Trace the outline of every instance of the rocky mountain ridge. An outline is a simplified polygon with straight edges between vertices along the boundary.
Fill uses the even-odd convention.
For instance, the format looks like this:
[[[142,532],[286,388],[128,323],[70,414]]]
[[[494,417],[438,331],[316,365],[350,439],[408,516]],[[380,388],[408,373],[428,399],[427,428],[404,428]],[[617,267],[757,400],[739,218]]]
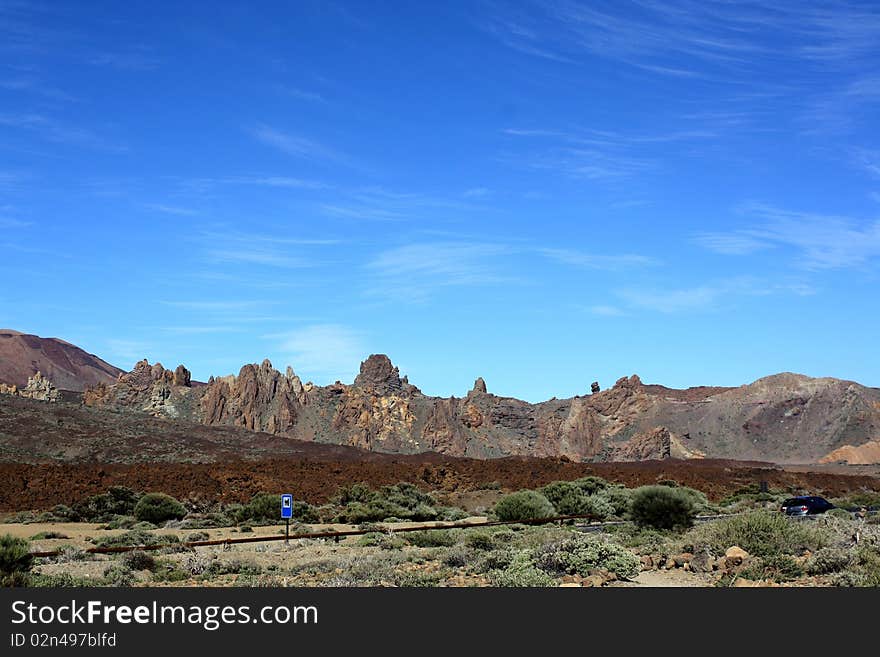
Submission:
[[[354,383],[319,386],[302,382],[290,367],[283,375],[268,362],[245,365],[236,376],[212,378],[205,386],[192,386],[188,370],[181,365],[172,371],[143,360],[112,384],[103,383],[84,391],[83,400],[87,406],[133,411],[210,426],[230,426],[315,442],[352,446],[379,452],[409,454],[432,451],[453,456],[489,458],[515,455],[561,457],[576,461],[626,461],[669,458],[721,458],[798,463],[872,458],[876,451],[870,444],[880,439],[880,390],[837,379],[816,379],[786,372],[735,388],[702,387],[678,390],[643,384],[637,375],[621,378],[609,389],[567,399],[553,399],[536,404],[491,394],[482,378],[477,379],[472,390],[463,398],[426,396],[403,376],[386,355],[373,355],[364,361]]]

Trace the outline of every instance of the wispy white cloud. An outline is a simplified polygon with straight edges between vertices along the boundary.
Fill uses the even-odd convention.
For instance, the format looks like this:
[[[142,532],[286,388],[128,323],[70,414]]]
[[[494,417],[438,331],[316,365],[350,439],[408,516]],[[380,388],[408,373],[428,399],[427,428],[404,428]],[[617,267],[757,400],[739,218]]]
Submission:
[[[339,163],[344,163],[348,161],[348,157],[337,151],[311,139],[283,131],[266,125],[260,123],[249,132],[259,141],[289,155],[307,159],[329,161]]]
[[[714,251],[735,255],[744,255],[763,248],[784,247],[794,251],[796,260],[801,266],[815,270],[859,267],[880,258],[880,221],[860,221],[850,217],[786,210],[759,203],[749,203],[740,209],[741,214],[754,221],[754,226],[725,233],[702,234],[694,239],[701,245]]]
[[[391,248],[380,253],[367,264],[366,268],[372,278],[367,294],[406,301],[423,301],[439,289],[452,286],[471,286],[488,285],[511,281],[512,277],[499,272],[498,257],[512,252],[506,245],[471,242],[430,242],[412,244]]]
[[[276,90],[283,95],[293,98],[313,103],[328,103],[327,99],[319,93],[313,91],[285,85],[276,85]]]
[[[594,305],[587,308],[588,311],[597,316],[610,317],[616,317],[625,316],[626,312],[622,309],[616,306],[606,305]]]
[[[24,114],[0,114],[0,126],[33,132],[45,140],[51,142],[69,144],[101,150],[114,151],[124,151],[125,147],[118,144],[112,143],[86,129],[70,125],[62,121],[35,113],[26,113]]]
[[[124,51],[101,52],[89,57],[87,62],[96,66],[108,67],[127,72],[143,72],[157,69],[162,62],[154,53],[152,48],[145,46],[136,46]]]
[[[174,206],[158,203],[150,203],[145,205],[147,209],[166,214],[181,216],[193,216],[199,213],[193,209],[176,206]]]
[[[656,260],[647,256],[632,254],[613,255],[589,253],[572,249],[548,248],[541,248],[536,251],[543,256],[560,263],[576,267],[589,269],[616,270],[647,266],[656,264]]]
[[[277,352],[290,363],[297,374],[305,380],[311,380],[321,384],[327,384],[335,381],[352,382],[357,373],[359,364],[366,354],[362,334],[348,327],[335,324],[315,324],[282,334],[264,336],[268,339],[278,341]]]
[[[695,243],[711,251],[726,255],[746,255],[773,247],[773,245],[748,231],[739,231],[726,233],[700,233],[692,239]]]
[[[634,308],[669,314],[707,310],[712,309],[732,299],[745,296],[763,296],[783,291],[784,287],[751,277],[735,277],[709,282],[696,286],[677,288],[648,287],[644,288],[629,288],[618,291],[617,295],[628,305]]]
[[[0,216],[0,229],[9,229],[24,228],[33,225],[29,222],[9,217]]]
[[[46,84],[36,79],[28,77],[19,77],[0,80],[0,89],[4,89],[9,91],[25,93],[43,97],[52,100],[71,102],[77,101],[78,99],[64,91]]]
[[[465,198],[484,198],[489,196],[492,194],[492,190],[488,188],[484,187],[475,187],[466,190],[462,195]]]

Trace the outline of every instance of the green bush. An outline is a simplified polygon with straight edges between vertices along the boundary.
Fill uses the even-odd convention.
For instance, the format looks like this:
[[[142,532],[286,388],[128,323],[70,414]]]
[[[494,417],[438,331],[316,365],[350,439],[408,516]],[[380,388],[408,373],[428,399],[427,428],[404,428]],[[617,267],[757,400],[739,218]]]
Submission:
[[[785,582],[793,580],[804,574],[803,570],[790,555],[780,554],[782,555],[768,556],[760,559],[756,562],[749,565],[739,572],[739,576],[751,580],[772,580],[776,582]]]
[[[157,535],[141,530],[131,530],[118,535],[101,537],[93,541],[96,546],[101,547],[142,546],[167,545],[172,545],[180,542],[176,535]]]
[[[456,530],[426,530],[424,531],[407,532],[405,535],[406,541],[411,545],[418,547],[448,547],[454,545],[457,540]]]
[[[611,485],[596,493],[593,497],[594,500],[600,500],[608,505],[611,510],[610,516],[614,516],[619,518],[623,518],[629,515],[631,507],[632,493],[633,491],[623,486],[617,485]]]
[[[403,548],[406,544],[406,540],[402,536],[377,531],[362,535],[356,543],[361,547],[377,547],[387,550],[394,550]]]
[[[69,539],[69,536],[57,531],[47,531],[38,533],[30,537],[30,541],[39,540],[62,539]]]
[[[442,513],[436,508],[436,500],[411,483],[402,482],[395,485],[384,486],[375,492],[364,484],[358,484],[345,488],[341,488],[333,500],[342,508],[334,520],[338,522],[357,524],[364,522],[376,522],[397,519],[416,521],[425,521],[438,519],[442,516],[448,518],[455,514],[447,510]]]
[[[593,495],[605,489],[611,485],[608,481],[596,476],[587,476],[577,479],[572,482],[584,491],[588,495]]]
[[[150,554],[142,550],[135,550],[133,551],[124,553],[120,556],[119,560],[122,566],[133,571],[147,570],[151,571],[155,569],[156,565],[154,557]]]
[[[739,546],[751,554],[760,557],[771,557],[783,554],[797,555],[808,549],[814,551],[826,545],[829,539],[826,531],[816,523],[793,520],[777,512],[761,511],[753,511],[748,513],[703,524],[690,532],[685,538],[694,551],[706,548],[711,553],[717,555],[723,554],[730,546]]]
[[[15,586],[26,585],[28,581],[28,576],[33,564],[33,556],[31,555],[28,541],[8,534],[0,536],[0,586]]]
[[[496,545],[494,537],[491,532],[478,530],[465,530],[464,545],[471,549],[481,551],[487,551],[493,549]]]
[[[101,528],[106,530],[125,529],[130,529],[139,522],[134,516],[116,515]]]
[[[184,506],[174,498],[163,493],[149,493],[142,496],[134,507],[133,514],[138,520],[158,524],[163,523],[169,520],[176,520],[182,518],[186,515],[186,510]]]
[[[640,559],[628,549],[606,540],[596,539],[580,533],[574,533],[568,538],[542,547],[535,551],[534,558],[536,566],[546,572],[559,575],[570,574],[589,575],[591,570],[602,569],[615,573],[621,579],[631,579],[640,572]]]
[[[844,509],[838,508],[834,508],[825,512],[824,516],[837,518],[842,520],[851,521],[854,519],[852,513]]]
[[[103,574],[105,585],[116,587],[127,587],[132,585],[135,580],[134,574],[131,569],[121,563],[115,563],[104,570]]]
[[[551,502],[540,492],[529,490],[524,490],[507,495],[497,502],[494,508],[495,516],[502,521],[518,521],[547,518],[555,516],[555,509]]]
[[[188,543],[206,541],[210,539],[210,535],[206,532],[199,531],[188,534],[185,540]]]
[[[253,524],[276,524],[281,522],[281,499],[280,494],[260,493],[252,497],[247,504],[228,509],[229,516],[237,523],[249,522]],[[294,499],[292,509],[293,520],[306,523],[318,522],[319,518],[315,508],[311,505],[301,500]]]
[[[90,497],[83,501],[74,504],[69,519],[90,522],[107,522],[115,516],[129,516],[134,515],[134,510],[139,500],[140,495],[131,489],[123,486],[113,486],[104,493]]]
[[[552,577],[542,570],[536,567],[532,561],[531,552],[526,550],[515,553],[507,567],[502,570],[494,570],[489,573],[490,578],[495,586],[504,587],[542,587],[555,586],[556,582]]]
[[[814,575],[819,575],[835,573],[845,570],[848,566],[852,559],[852,555],[848,550],[830,547],[826,547],[819,550],[812,554],[806,564],[805,568],[808,573]]]
[[[696,507],[693,495],[687,491],[660,485],[640,487],[633,492],[630,511],[631,518],[641,527],[652,527],[656,529],[673,529],[690,527],[696,514]]]

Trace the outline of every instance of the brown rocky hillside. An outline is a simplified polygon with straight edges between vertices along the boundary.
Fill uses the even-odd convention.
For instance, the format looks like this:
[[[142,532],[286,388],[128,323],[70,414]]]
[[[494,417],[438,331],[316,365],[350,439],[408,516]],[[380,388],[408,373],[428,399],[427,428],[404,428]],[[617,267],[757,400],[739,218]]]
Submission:
[[[123,371],[111,365],[94,355],[58,338],[44,338],[7,329],[0,329],[0,383],[13,384],[21,388],[26,386],[29,378],[39,372],[58,388],[63,390],[80,391],[100,383],[113,383]]]
[[[536,404],[492,394],[480,378],[464,398],[427,397],[404,377],[385,355],[373,355],[361,364],[361,372],[351,385],[339,383],[324,387],[302,382],[289,367],[283,375],[269,363],[245,365],[238,375],[211,379],[206,386],[192,387],[187,369],[180,366],[174,371],[143,361],[113,384],[100,384],[84,392],[83,401],[91,407],[142,413],[204,425],[235,427],[314,442],[350,446],[378,452],[409,454],[424,452],[479,458],[514,456],[565,457],[575,461],[627,461],[670,458],[715,458],[797,463],[845,461],[854,453],[863,463],[877,452],[869,444],[880,437],[880,390],[847,381],[790,374],[774,375],[737,388],[695,388],[676,390],[642,383],[638,376],[620,378],[611,389],[568,399],[554,399]]]

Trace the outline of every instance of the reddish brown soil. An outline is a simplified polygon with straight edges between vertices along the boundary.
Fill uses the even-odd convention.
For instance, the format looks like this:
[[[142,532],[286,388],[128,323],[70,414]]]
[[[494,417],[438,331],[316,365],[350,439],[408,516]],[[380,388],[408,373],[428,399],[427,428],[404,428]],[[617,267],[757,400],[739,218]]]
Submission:
[[[866,475],[848,475],[825,472],[792,472],[767,464],[726,461],[648,461],[636,463],[577,464],[557,459],[510,458],[490,460],[456,459],[433,455],[408,457],[388,456],[366,460],[336,460],[276,459],[195,464],[176,463],[138,464],[26,464],[0,463],[0,510],[47,509],[58,503],[69,504],[117,485],[126,485],[136,490],[165,492],[180,498],[192,498],[206,501],[241,502],[262,491],[291,491],[299,498],[314,503],[326,502],[340,486],[363,481],[375,486],[409,480],[428,490],[452,491],[474,490],[496,481],[507,490],[536,487],[554,480],[576,478],[590,473],[632,486],[670,479],[701,490],[716,500],[747,485],[766,480],[771,488],[801,492],[811,492],[833,497],[861,490],[880,490],[880,479]]]

